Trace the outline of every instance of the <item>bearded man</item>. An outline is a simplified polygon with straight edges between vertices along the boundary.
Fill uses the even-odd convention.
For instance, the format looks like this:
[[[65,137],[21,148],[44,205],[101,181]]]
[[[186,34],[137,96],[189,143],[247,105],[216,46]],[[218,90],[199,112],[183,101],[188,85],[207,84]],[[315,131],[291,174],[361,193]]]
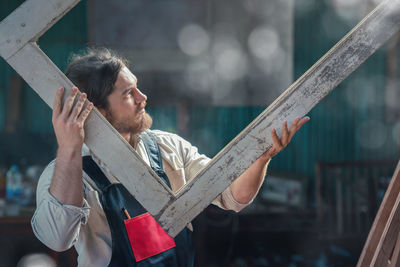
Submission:
[[[32,227],[36,236],[51,249],[58,251],[64,251],[74,246],[78,254],[78,266],[193,266],[194,254],[191,237],[192,229],[191,223],[173,239],[167,235],[141,205],[127,191],[118,181],[103,162],[94,155],[83,143],[85,134],[83,125],[93,107],[96,107],[121,135],[156,172],[171,189],[175,192],[191,179],[211,160],[207,156],[198,153],[197,148],[175,134],[150,129],[153,120],[145,111],[147,96],[138,88],[138,78],[129,70],[126,61],[105,49],[91,49],[85,55],[75,57],[67,68],[66,75],[76,86],[71,90],[63,105],[62,100],[64,88],[59,88],[55,98],[52,120],[58,145],[57,157],[46,168],[40,178],[37,190],[37,208],[32,219]],[[222,193],[213,201],[214,205],[238,212],[248,205],[256,195],[264,180],[268,163],[272,157],[287,145],[295,133],[310,118],[296,119],[288,130],[287,122],[282,123],[282,134],[280,139],[274,129],[271,133],[274,144]],[[74,101],[78,94],[79,87],[82,93],[74,106]],[[90,102],[84,105],[87,98]]]

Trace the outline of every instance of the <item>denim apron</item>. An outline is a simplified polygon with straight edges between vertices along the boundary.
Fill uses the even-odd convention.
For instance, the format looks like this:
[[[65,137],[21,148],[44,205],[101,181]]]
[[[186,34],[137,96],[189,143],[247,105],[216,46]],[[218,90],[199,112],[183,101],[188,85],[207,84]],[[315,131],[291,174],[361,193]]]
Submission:
[[[186,226],[174,239],[169,237],[154,219],[132,195],[127,190],[121,183],[110,183],[102,171],[90,156],[83,156],[83,169],[88,176],[94,181],[101,192],[100,197],[100,201],[107,218],[111,232],[112,242],[112,256],[109,266],[134,266],[143,267],[147,266],[170,267],[192,267],[194,264],[194,250],[192,242],[192,233]],[[148,155],[151,167],[164,182],[170,187],[169,180],[163,169],[161,154],[157,143],[153,135],[148,131],[141,134],[141,137]]]

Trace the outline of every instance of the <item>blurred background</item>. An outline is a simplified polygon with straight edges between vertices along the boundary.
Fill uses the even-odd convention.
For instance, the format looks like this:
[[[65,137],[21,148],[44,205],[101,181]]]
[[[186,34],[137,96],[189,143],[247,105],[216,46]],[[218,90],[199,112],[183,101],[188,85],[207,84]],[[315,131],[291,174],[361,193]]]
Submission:
[[[104,46],[115,50],[130,60],[130,68],[139,79],[138,86],[148,97],[148,111],[153,118],[154,128],[177,133],[199,148],[200,152],[212,157],[218,152],[376,6],[379,0],[136,0],[90,0],[82,1],[39,39],[39,46],[63,72],[72,53],[79,53],[89,46]],[[398,33],[310,112],[311,121],[298,132],[288,147],[270,162],[266,181],[258,196],[249,207],[237,214],[209,207],[195,219],[196,266],[355,266],[398,159],[400,148],[400,123],[398,52]],[[30,227],[30,219],[34,211],[36,183],[42,170],[55,156],[57,146],[51,123],[51,110],[4,60],[0,60],[0,266],[76,266],[76,255],[74,249],[61,253],[52,252],[35,238]],[[24,1],[5,0],[0,2],[0,21]]]

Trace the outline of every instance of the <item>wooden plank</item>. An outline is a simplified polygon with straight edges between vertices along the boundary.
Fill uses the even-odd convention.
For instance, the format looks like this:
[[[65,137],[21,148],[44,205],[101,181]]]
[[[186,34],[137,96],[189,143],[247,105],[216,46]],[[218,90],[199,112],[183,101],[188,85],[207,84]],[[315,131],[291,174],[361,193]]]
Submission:
[[[387,265],[387,264],[391,257],[396,240],[400,230],[399,226],[400,224],[400,194],[396,197],[396,201],[394,205],[391,209],[390,215],[388,220],[386,223],[384,230],[380,239],[374,255],[371,266],[375,266],[378,267]]]
[[[86,142],[95,154],[106,163],[111,170],[146,209],[156,217],[163,228],[172,236],[174,236],[199,213],[235,179],[245,170],[267,149],[273,144],[269,133],[271,128],[279,128],[283,120],[292,120],[298,116],[303,116],[385,42],[399,26],[399,0],[391,0],[383,3],[326,55],[295,83],[222,151],[215,158],[199,175],[180,191],[176,199],[171,193],[128,145],[98,112],[93,112],[89,118],[86,126],[87,136]],[[65,77],[40,50],[34,43],[29,43],[20,49],[14,50],[6,46],[1,51],[2,55],[27,81],[51,107],[56,88],[61,84],[69,89],[72,85]],[[8,36],[0,33],[1,40]],[[10,58],[9,55],[18,52]],[[38,64],[42,68],[35,68]],[[155,179],[146,179],[150,177]]]
[[[400,262],[399,258],[400,252],[400,231],[398,235],[397,234],[397,239],[396,244],[393,251],[392,256],[390,260],[390,267],[400,267]]]
[[[85,124],[85,143],[93,152],[97,156],[105,163],[112,172],[128,190],[139,201],[143,204],[150,213],[156,213],[174,197],[172,193],[169,189],[153,171],[138,155],[133,149],[118,133],[96,109],[93,109]],[[6,61],[16,70],[50,107],[52,107],[57,89],[60,85],[66,88],[66,96],[73,85],[65,76],[38,47],[35,43],[28,43],[17,53]]]
[[[27,43],[38,38],[48,29],[54,24],[81,0],[27,0],[6,18],[0,23],[0,55],[6,59],[13,55]]]
[[[191,181],[178,193],[178,199],[171,205],[162,209],[161,213],[154,215],[163,228],[172,236],[176,235],[189,222],[206,207],[219,194],[242,173],[263,153],[272,146],[272,140],[269,133],[272,128],[280,129],[281,122],[285,120],[291,121],[306,114],[332,90],[400,29],[400,0],[388,0],[382,3],[363,20],[322,58],[308,71],[291,86],[230,143]]]
[[[400,161],[399,161],[393,176],[377,214],[366,242],[357,265],[359,267],[368,267],[372,265],[373,258],[376,251],[379,245],[381,238],[384,233],[386,225],[390,217],[392,209],[396,202],[397,197],[400,192]]]

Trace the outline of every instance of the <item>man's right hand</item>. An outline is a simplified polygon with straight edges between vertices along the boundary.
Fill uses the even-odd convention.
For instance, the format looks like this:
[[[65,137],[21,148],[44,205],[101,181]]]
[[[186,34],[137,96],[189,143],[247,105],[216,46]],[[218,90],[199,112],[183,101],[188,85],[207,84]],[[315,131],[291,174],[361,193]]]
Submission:
[[[57,92],[54,104],[52,120],[59,148],[58,147],[56,165],[49,191],[57,200],[64,204],[74,205],[81,208],[84,202],[83,196],[82,173],[82,162],[81,151],[83,144],[85,135],[83,126],[85,121],[93,107],[93,105],[90,101],[85,108],[83,108],[86,98],[86,94],[82,93],[74,106],[73,104],[78,92],[78,88],[73,87],[63,106],[62,101],[64,92],[64,88],[60,87]]]
[[[63,105],[62,104],[62,100],[64,92],[64,88],[60,87],[57,92],[53,108],[52,121],[58,144],[59,151],[68,152],[80,152],[82,148],[84,140],[84,123],[93,107],[93,103],[89,102],[84,109],[83,107],[86,99],[86,94],[82,92],[75,106],[73,106],[74,101],[78,93],[78,88],[73,87]]]

